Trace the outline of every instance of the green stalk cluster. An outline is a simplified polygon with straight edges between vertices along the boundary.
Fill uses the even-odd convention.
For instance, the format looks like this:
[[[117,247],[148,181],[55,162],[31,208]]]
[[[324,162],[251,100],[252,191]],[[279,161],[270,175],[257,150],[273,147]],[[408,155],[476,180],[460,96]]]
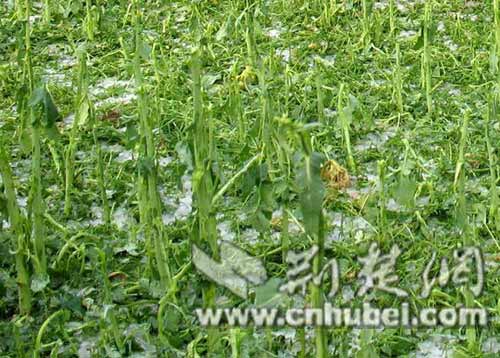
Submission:
[[[325,118],[324,111],[324,99],[323,86],[321,66],[319,62],[316,62],[316,66],[318,70],[318,72],[315,77],[316,97],[317,103],[317,107],[318,119],[320,123],[324,123]]]
[[[246,0],[245,18],[246,24],[245,38],[247,47],[247,51],[249,56],[250,64],[253,69],[257,69],[257,54],[255,37],[255,33],[253,13],[255,9],[256,0]]]
[[[26,219],[22,214],[18,206],[16,199],[16,195],[12,172],[10,165],[8,156],[5,150],[6,145],[0,137],[0,174],[2,178],[5,196],[7,203],[7,209],[11,226],[11,231],[13,236],[12,245],[14,247],[17,276],[18,291],[19,299],[19,310],[22,315],[30,313],[31,309],[30,272],[29,274],[29,242],[27,239],[29,235]]]
[[[104,331],[110,331],[110,334],[116,346],[122,354],[125,352],[125,343],[124,345],[122,334],[117,321],[113,305],[112,292],[112,288],[111,283],[108,276],[107,269],[107,260],[106,253],[102,250],[96,248],[99,258],[100,269],[103,281],[104,297],[104,304],[106,307],[104,310],[103,317],[105,326]],[[109,326],[106,321],[109,321]]]
[[[78,70],[78,75],[77,94],[75,104],[76,112],[69,136],[69,144],[66,149],[65,154],[65,191],[64,212],[67,217],[71,212],[71,197],[73,189],[73,185],[75,168],[75,155],[79,139],[78,132],[80,126],[88,119],[90,108],[88,94],[88,79],[86,59],[86,51],[83,49],[79,49],[78,54],[79,62],[77,72]]]
[[[241,143],[246,141],[247,131],[243,109],[240,89],[240,85],[237,77],[236,64],[232,71],[232,78],[230,83],[229,94],[229,112],[232,119],[237,122],[238,126],[238,137]]]
[[[396,67],[394,71],[394,90],[395,94],[394,94],[399,114],[403,113],[404,109],[403,104],[402,87],[403,89],[402,79],[401,58],[400,51],[400,47],[399,43],[396,43]]]
[[[153,116],[149,109],[149,102],[146,95],[146,90],[141,67],[141,59],[144,54],[144,47],[141,36],[142,30],[140,1],[134,1],[133,16],[135,40],[134,69],[135,84],[138,95],[138,112],[140,141],[138,173],[138,188],[140,219],[148,242],[147,247],[149,266],[151,270],[155,268],[159,275],[161,285],[166,290],[169,286],[171,277],[167,254],[166,240],[161,218],[161,203],[158,192],[157,181],[156,147],[154,142],[153,125]]]
[[[306,235],[316,244],[319,250],[313,261],[313,272],[315,276],[319,275],[322,269],[324,254],[324,225],[323,210],[324,188],[320,173],[320,162],[317,153],[313,153],[311,139],[309,135],[305,130],[300,133],[305,165],[302,180],[302,191],[300,199]],[[316,357],[323,358],[328,357],[327,342],[326,332],[323,327],[315,327],[315,333]],[[321,286],[312,284],[311,287],[311,303],[312,307],[317,308],[323,307],[323,298]]]
[[[384,160],[380,160],[377,164],[378,171],[379,185],[379,200],[378,202],[379,212],[378,216],[379,220],[378,224],[379,236],[382,242],[387,236],[386,235],[387,228],[386,211],[385,183],[386,167],[386,163]]]
[[[362,0],[362,4],[363,26],[363,34],[362,36],[365,46],[371,43],[371,26],[372,16],[371,16],[373,5],[373,0]]]
[[[43,21],[47,24],[51,23],[50,22],[51,16],[51,5],[50,0],[43,0]]]
[[[213,208],[213,200],[215,193],[215,184],[211,169],[214,157],[213,148],[213,139],[212,122],[204,109],[201,76],[201,56],[202,52],[200,23],[201,17],[198,7],[194,5],[193,9],[195,20],[193,24],[193,32],[196,37],[196,46],[192,53],[191,62],[192,89],[193,99],[193,130],[192,143],[194,162],[193,185],[193,195],[197,213],[196,220],[196,228],[193,232],[192,242],[202,247],[210,247],[212,259],[219,260],[220,256],[217,243],[217,235],[215,215]],[[204,304],[206,308],[215,306],[215,292],[216,288],[214,283],[210,283],[203,291]],[[218,335],[215,328],[209,328],[208,333],[208,353],[213,354],[217,349],[218,343]]]
[[[84,25],[87,36],[88,41],[93,41],[94,39],[94,35],[96,31],[97,24],[96,11],[97,7],[94,5],[92,5],[92,0],[86,0],[85,3],[85,12],[86,10]]]
[[[464,247],[469,247],[474,244],[473,235],[475,235],[475,229],[469,226],[469,219],[467,211],[467,205],[465,187],[467,177],[465,169],[465,153],[467,144],[468,128],[471,113],[468,109],[464,115],[460,133],[459,152],[456,168],[454,185],[457,197],[456,216],[457,223],[462,231]],[[466,333],[468,348],[471,351],[477,349],[477,339],[475,327],[466,327]],[[473,295],[469,287],[463,287],[463,295],[465,299],[465,306],[468,308],[474,308],[475,304]]]
[[[339,89],[337,101],[337,111],[339,116],[344,142],[349,170],[352,172],[356,172],[356,167],[352,151],[351,141],[350,136],[350,126],[352,113],[350,107],[349,109],[350,104],[347,104],[348,107],[345,106],[345,98],[344,89],[345,85],[342,83]]]
[[[431,40],[430,36],[432,13],[432,7],[431,0],[426,0],[425,5],[423,27],[423,37],[424,45],[423,43],[422,64],[423,82],[424,84],[427,108],[427,113],[430,115],[433,109],[432,102],[432,75],[431,68],[432,64],[431,51]]]
[[[495,56],[496,60],[494,64],[494,73],[498,76],[500,73],[499,62],[500,64],[500,1],[498,0],[493,0],[494,14],[494,21],[495,45],[494,47],[495,51]]]
[[[390,33],[391,37],[393,37],[395,33],[395,26],[396,28],[395,21],[395,0],[390,0],[389,3],[389,15]]]
[[[465,151],[467,142],[468,130],[468,126],[470,114],[468,109],[464,115],[460,131],[459,152],[456,164],[454,183],[454,189],[457,196],[456,213],[456,220],[458,226],[467,237],[468,223],[465,189],[466,176],[465,171]]]
[[[27,113],[28,116],[24,123],[31,123],[32,152],[31,181],[31,189],[30,193],[31,205],[32,237],[32,241],[34,249],[34,262],[35,274],[39,277],[46,277],[47,273],[47,263],[45,249],[44,218],[44,205],[42,196],[41,151],[41,122],[39,118],[35,119],[35,112],[33,106],[29,106]],[[31,11],[31,0],[25,0],[25,43],[24,76],[25,86],[28,91],[28,98],[32,97],[34,86],[34,78],[32,64],[31,35],[31,28],[29,19]]]
[[[493,224],[496,231],[500,234],[500,200],[497,186],[498,176],[498,158],[496,157],[494,147],[491,142],[490,131],[490,124],[492,119],[498,118],[497,108],[498,102],[498,94],[495,94],[490,101],[490,108],[488,112],[487,120],[485,126],[485,135],[490,171],[490,196],[489,221]]]

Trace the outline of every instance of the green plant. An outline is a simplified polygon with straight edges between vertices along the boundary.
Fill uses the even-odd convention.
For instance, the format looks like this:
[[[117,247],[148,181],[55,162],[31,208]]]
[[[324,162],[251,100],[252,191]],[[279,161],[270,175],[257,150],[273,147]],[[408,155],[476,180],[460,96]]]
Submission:
[[[490,129],[492,119],[498,118],[498,95],[495,91],[495,94],[491,96],[485,126],[485,132],[486,148],[488,155],[490,174],[490,195],[489,220],[495,227],[496,231],[500,233],[500,202],[499,193],[497,188],[498,172],[498,160],[495,154],[494,148],[491,142]]]
[[[433,109],[432,100],[432,66],[431,45],[433,29],[432,28],[432,5],[431,0],[426,0],[425,5],[424,16],[422,30],[423,41],[422,64],[422,73],[423,85],[425,89],[425,93],[427,108],[427,113],[431,114]]]
[[[215,215],[212,204],[215,188],[215,182],[211,169],[214,162],[214,149],[212,124],[204,107],[201,80],[201,56],[202,52],[201,39],[201,21],[198,7],[194,4],[193,9],[194,15],[193,28],[196,39],[195,47],[192,53],[191,62],[192,89],[193,99],[193,122],[192,143],[194,163],[193,186],[194,203],[197,211],[196,228],[193,232],[192,242],[198,245],[208,245],[213,259],[219,260],[220,256],[218,248]],[[210,283],[203,293],[205,307],[215,307],[215,283]],[[217,350],[218,342],[218,335],[215,328],[208,328],[208,351],[211,355]]]
[[[27,122],[31,123],[32,155],[31,192],[30,191],[31,207],[32,235],[32,239],[34,250],[34,263],[35,273],[39,278],[44,280],[47,275],[47,261],[45,249],[44,220],[44,205],[42,196],[41,147],[41,139],[42,119],[35,112],[35,106],[42,101],[47,121],[51,121],[55,120],[54,109],[51,105],[50,97],[47,91],[43,89],[39,89],[35,94],[34,89],[34,79],[32,63],[31,36],[30,16],[31,10],[31,0],[25,0],[25,26],[24,49],[25,53],[24,60],[24,76],[25,86],[28,90],[29,103]]]
[[[32,298],[30,288],[29,257],[28,255],[29,249],[29,233],[27,229],[28,225],[26,219],[20,210],[16,200],[16,195],[12,172],[9,159],[5,149],[5,143],[0,136],[0,173],[3,183],[4,191],[7,203],[7,209],[9,217],[13,239],[12,247],[14,248],[17,274],[17,278],[19,301],[19,311],[22,315],[30,313],[32,305]]]
[[[144,82],[141,66],[141,59],[147,54],[141,37],[142,29],[140,1],[135,1],[133,9],[133,19],[135,42],[135,49],[133,66],[136,89],[138,96],[138,109],[140,144],[138,170],[138,188],[140,215],[141,223],[148,241],[148,255],[151,269],[155,268],[159,275],[162,288],[169,288],[171,276],[169,264],[167,258],[167,250],[165,236],[162,226],[161,215],[161,206],[158,192],[156,147],[154,141],[152,114],[149,110],[149,102],[146,95],[146,86]],[[151,264],[154,260],[155,265]]]
[[[65,154],[65,192],[64,211],[65,215],[69,216],[71,212],[71,195],[73,190],[73,186],[75,167],[75,154],[78,143],[78,131],[88,120],[90,108],[88,93],[88,79],[86,57],[87,56],[85,47],[77,50],[79,62],[77,71],[78,75],[77,94],[75,104],[76,111],[69,136],[69,144],[66,149]]]
[[[337,103],[338,101],[337,109],[339,117],[340,125],[341,125],[344,143],[347,159],[348,166],[350,171],[355,172],[356,168],[352,151],[350,133],[350,127],[352,119],[352,109],[349,98],[345,99],[344,87],[345,87],[344,83],[341,83],[339,89],[337,97]],[[347,105],[344,103],[347,102]]]

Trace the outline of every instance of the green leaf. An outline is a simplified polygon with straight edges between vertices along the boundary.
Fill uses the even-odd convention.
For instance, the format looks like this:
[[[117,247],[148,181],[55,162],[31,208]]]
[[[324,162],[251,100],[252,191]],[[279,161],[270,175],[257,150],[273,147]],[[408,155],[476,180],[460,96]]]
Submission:
[[[209,88],[213,86],[214,83],[221,79],[221,75],[219,74],[206,74],[202,76],[201,82],[202,86],[207,92]]]
[[[136,125],[132,123],[129,123],[126,128],[125,135],[126,149],[131,149],[135,147],[135,145],[139,142],[140,138],[140,136]]]
[[[259,286],[255,288],[255,305],[260,307],[264,306],[269,307],[275,307],[279,305],[283,301],[284,297],[279,290],[281,284],[281,280],[278,278],[271,278],[263,285]]]
[[[0,218],[7,218],[8,216],[7,206],[7,202],[6,197],[2,194],[0,192]]]
[[[298,181],[298,186],[303,189],[299,196],[305,230],[308,234],[315,235],[319,232],[320,224],[320,219],[323,202],[325,191],[323,183],[321,179],[320,172],[321,163],[325,160],[320,153],[313,152],[311,157],[304,157],[306,167],[300,172],[297,179]]]
[[[429,42],[432,42],[434,38],[437,31],[437,24],[433,23],[432,23],[428,25],[428,38]]]
[[[395,199],[398,203],[405,206],[409,208],[413,207],[414,203],[414,197],[417,187],[417,183],[412,179],[406,176],[402,175],[399,179],[398,183],[394,189],[394,193]]]
[[[372,15],[374,6],[374,1],[372,0],[366,0],[367,11],[367,15],[370,16]]]
[[[139,49],[139,53],[140,55],[144,60],[148,60],[152,51],[151,47],[145,42],[144,41],[140,41]]]
[[[49,91],[44,84],[34,90],[32,95],[28,103],[29,106],[37,108],[41,108],[41,115],[35,115],[32,125],[37,126],[42,126],[45,130],[49,138],[55,138],[59,133],[56,125],[56,121],[60,119],[61,117]]]
[[[89,102],[85,99],[81,102],[79,110],[78,122],[77,125],[80,126],[81,126],[87,123],[89,116],[90,110],[90,106]]]
[[[227,36],[231,29],[232,19],[230,18],[229,17],[223,25],[222,25],[218,31],[215,36],[216,40],[219,41],[223,40]]]
[[[424,31],[422,26],[419,31],[419,36],[417,41],[414,47],[414,50],[418,50],[422,48],[424,45]]]
[[[175,145],[175,149],[181,163],[185,164],[188,169],[193,169],[193,164],[191,151],[188,145],[187,145],[183,142],[180,141]]]
[[[45,95],[45,87],[37,87],[33,92],[28,102],[28,105],[31,106],[35,106],[41,103],[42,103],[43,99]]]

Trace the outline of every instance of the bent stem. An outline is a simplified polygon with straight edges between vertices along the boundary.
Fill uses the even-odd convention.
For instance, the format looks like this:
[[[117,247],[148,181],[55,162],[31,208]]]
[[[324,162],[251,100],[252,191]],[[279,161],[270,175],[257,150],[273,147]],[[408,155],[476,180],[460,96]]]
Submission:
[[[29,106],[28,115],[28,122],[31,123],[32,148],[31,185],[30,197],[32,201],[31,213],[32,229],[32,240],[35,254],[34,259],[34,267],[36,275],[40,277],[46,276],[47,269],[45,248],[43,219],[44,217],[44,208],[42,196],[41,167],[41,123],[39,118],[35,119],[35,114],[33,106]],[[34,75],[33,75],[31,51],[31,30],[30,26],[31,0],[25,0],[25,14],[26,18],[25,25],[25,42],[24,79],[28,93],[30,99],[33,92]]]
[[[193,9],[194,15],[193,30],[196,42],[191,59],[191,68],[193,103],[193,122],[192,143],[194,163],[193,184],[193,195],[197,213],[195,230],[193,230],[192,243],[210,248],[212,258],[218,262],[220,258],[217,242],[217,235],[215,215],[213,208],[215,187],[214,179],[212,175],[213,153],[213,144],[212,121],[204,110],[201,79],[201,55],[202,51],[200,27],[200,15],[198,7],[194,4]],[[215,308],[216,285],[211,281],[203,290],[204,308]],[[215,353],[220,342],[216,328],[209,328],[207,342],[208,355],[211,356]]]
[[[304,170],[302,174],[302,191],[300,195],[301,208],[304,222],[305,234],[318,246],[318,252],[313,261],[313,271],[314,277],[319,277],[322,267],[324,252],[324,225],[323,212],[324,188],[320,173],[320,159],[319,154],[312,151],[311,138],[307,132],[303,131],[300,133],[304,160]],[[324,358],[328,357],[326,333],[323,326],[317,326],[315,330],[316,357]],[[314,284],[311,284],[311,303],[314,308],[323,308],[323,299],[321,285]]]
[[[80,123],[88,116],[89,106],[87,99],[88,97],[86,54],[84,50],[79,52],[78,85],[77,96],[75,104],[76,110],[75,116],[70,133],[69,144],[65,153],[65,190],[64,213],[67,217],[71,211],[71,195],[73,187],[75,160],[75,154],[77,147],[78,136],[77,136]]]
[[[344,86],[343,82],[340,86],[338,94],[338,112],[343,135],[345,150],[346,150],[348,166],[351,172],[356,172],[356,167],[352,152],[351,142],[350,135],[350,125],[352,113],[351,112],[350,104],[346,105],[349,107],[344,106]]]
[[[424,83],[426,99],[427,109],[428,116],[432,113],[433,108],[432,103],[432,80],[431,67],[432,63],[431,54],[431,41],[430,37],[431,17],[431,13],[432,9],[431,0],[426,0],[425,4],[425,8],[423,26],[423,35],[424,41],[422,59],[422,67]]]
[[[28,314],[31,310],[31,302],[30,279],[28,268],[28,258],[29,244],[26,239],[25,224],[25,219],[22,215],[16,200],[16,196],[12,173],[8,156],[4,149],[5,144],[0,137],[0,174],[2,178],[5,196],[7,201],[7,209],[13,235],[13,240],[12,245],[15,249],[15,257],[17,274],[17,278],[19,301],[19,310],[21,315]]]
[[[148,254],[149,266],[151,270],[155,267],[159,275],[161,287],[165,290],[169,287],[171,278],[167,257],[166,241],[161,220],[161,213],[157,182],[156,148],[154,142],[154,137],[152,120],[153,116],[149,109],[149,103],[146,94],[146,90],[141,67],[141,58],[144,52],[144,49],[141,35],[142,31],[142,11],[139,5],[139,1],[134,1],[133,15],[135,42],[135,51],[133,60],[135,83],[138,96],[138,110],[140,142],[140,147],[138,169],[138,187],[141,225],[143,225],[148,242],[148,246],[147,250]]]
[[[495,155],[494,148],[491,143],[489,126],[492,118],[497,118],[498,115],[497,110],[497,95],[495,94],[491,100],[490,98],[490,108],[485,126],[485,134],[486,144],[489,162],[490,176],[490,198],[489,221],[494,224],[497,232],[500,233],[500,202],[497,184],[498,177],[497,170],[498,166],[497,159]]]

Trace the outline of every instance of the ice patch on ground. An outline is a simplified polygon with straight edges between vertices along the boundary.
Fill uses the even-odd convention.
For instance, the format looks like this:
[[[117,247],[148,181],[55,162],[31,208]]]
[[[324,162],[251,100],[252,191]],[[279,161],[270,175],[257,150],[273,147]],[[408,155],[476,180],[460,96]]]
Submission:
[[[496,354],[500,353],[500,342],[499,338],[493,337],[489,338],[483,342],[482,347],[482,351],[485,353]]]
[[[179,195],[165,194],[165,188],[160,188],[160,196],[162,201],[166,208],[167,212],[162,215],[162,220],[165,226],[175,223],[177,221],[183,221],[188,218],[192,211],[192,180],[191,176],[184,174],[181,179],[182,181],[182,191]]]
[[[134,155],[132,151],[130,150],[125,150],[121,152],[120,152],[116,158],[115,161],[118,163],[124,163],[128,161],[132,161],[134,159]]]
[[[165,157],[160,157],[160,159],[158,161],[158,165],[161,167],[165,167],[169,165],[173,160],[173,158],[169,156]]]
[[[126,208],[122,207],[120,207],[114,210],[112,217],[113,223],[116,225],[119,230],[124,230],[130,227],[135,221]]]
[[[102,80],[92,87],[90,91],[92,95],[97,96],[106,94],[109,89],[119,88],[123,88],[127,89],[132,86],[132,80],[120,80],[114,77],[110,77]]]
[[[82,341],[79,347],[77,354],[78,354],[78,358],[91,358],[91,354],[92,350],[95,345],[95,342],[89,341]]]
[[[417,35],[417,31],[413,30],[402,30],[399,35],[399,38],[402,39],[409,39],[415,37]]]
[[[279,57],[285,62],[287,63],[290,61],[291,53],[290,49],[286,48],[287,49],[276,49],[275,54]]]
[[[234,241],[234,240],[236,236],[231,227],[231,222],[229,221],[224,221],[217,224],[217,230],[220,238],[227,241]]]
[[[253,228],[251,228],[244,231],[243,231],[241,236],[242,240],[251,245],[257,244],[259,235],[258,231]]]
[[[353,147],[357,151],[364,151],[372,148],[379,149],[390,139],[396,135],[396,128],[390,128],[385,131],[380,133],[370,133],[365,137],[359,140],[357,144]]]
[[[327,220],[331,225],[332,229],[327,234],[325,240],[325,247],[329,248],[334,246],[336,242],[338,242],[350,237],[354,238],[356,240],[362,239],[365,235],[369,235],[375,233],[374,228],[363,217],[357,216],[355,217],[346,215],[339,212],[328,212],[326,215]]]
[[[268,29],[265,33],[267,36],[273,39],[278,39],[281,35],[283,31],[283,29],[281,28],[270,28],[272,29]]]
[[[117,96],[112,96],[96,102],[95,105],[98,108],[107,106],[126,105],[131,103],[137,99],[137,95],[133,93],[124,93],[124,94]]]
[[[451,346],[456,340],[456,338],[452,336],[434,336],[418,344],[417,350],[410,355],[411,358],[453,358],[453,350]]]
[[[94,203],[90,209],[90,211],[92,218],[92,219],[85,221],[84,224],[85,226],[96,227],[104,224],[104,219],[103,221],[104,214],[103,209],[96,205]]]

